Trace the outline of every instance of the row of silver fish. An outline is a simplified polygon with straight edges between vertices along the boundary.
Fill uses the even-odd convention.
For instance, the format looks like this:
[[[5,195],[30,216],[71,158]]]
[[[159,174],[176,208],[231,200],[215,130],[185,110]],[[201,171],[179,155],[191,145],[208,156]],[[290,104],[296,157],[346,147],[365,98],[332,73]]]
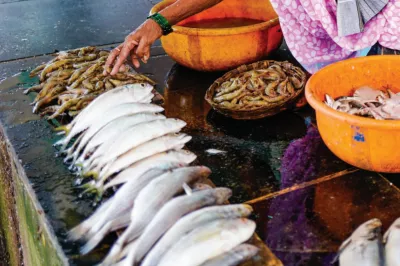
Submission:
[[[161,114],[163,108],[151,103],[153,87],[146,83],[121,86],[101,95],[90,104],[69,124],[58,129],[66,134],[57,144],[67,156],[65,160],[81,176],[94,179],[81,186],[88,192],[95,192],[100,199],[104,191],[118,187],[114,195],[102,203],[92,215],[69,232],[69,237],[72,241],[83,240],[87,243],[80,249],[82,254],[90,253],[109,233],[119,230],[124,230],[101,265],[138,265],[151,266],[184,265],[188,266],[237,265],[255,256],[260,249],[252,245],[245,243],[253,236],[256,224],[247,218],[252,213],[252,208],[246,204],[224,205],[233,193],[229,188],[213,188],[205,184],[211,170],[204,166],[189,166],[197,157],[190,151],[182,149],[191,137],[179,131],[187,124],[182,120],[167,118]]]
[[[340,248],[338,253],[340,266],[400,266],[400,217],[392,224],[382,238],[381,232],[382,222],[378,219],[372,219],[359,226],[348,239],[344,241]]]

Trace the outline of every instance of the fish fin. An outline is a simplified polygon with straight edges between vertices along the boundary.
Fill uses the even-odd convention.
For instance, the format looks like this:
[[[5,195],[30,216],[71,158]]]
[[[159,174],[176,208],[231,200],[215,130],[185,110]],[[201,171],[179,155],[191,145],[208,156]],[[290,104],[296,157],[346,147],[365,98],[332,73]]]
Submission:
[[[192,190],[187,183],[184,183],[182,186],[186,194],[190,196],[190,194],[191,196],[193,191]]]
[[[97,189],[95,185],[91,184],[90,183],[90,182],[80,186],[79,188],[86,189],[81,193],[84,194],[89,193],[93,194],[97,194]]]
[[[332,264],[333,264],[338,261],[339,258],[343,251],[350,245],[352,241],[351,242],[351,238],[349,238],[345,240],[339,248],[339,249],[336,256],[334,258],[331,263]]]

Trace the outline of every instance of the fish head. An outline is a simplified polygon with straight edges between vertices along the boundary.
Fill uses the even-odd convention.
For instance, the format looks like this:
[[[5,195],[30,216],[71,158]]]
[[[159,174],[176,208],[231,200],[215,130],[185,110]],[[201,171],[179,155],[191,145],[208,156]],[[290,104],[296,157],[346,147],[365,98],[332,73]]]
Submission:
[[[212,172],[211,169],[205,166],[199,166],[197,167],[199,171],[204,178],[208,178],[208,177],[211,173]]]
[[[367,101],[376,100],[377,97],[381,95],[381,91],[377,90],[374,89],[370,87],[365,86],[358,89],[354,92],[354,97],[359,98],[364,101]]]
[[[149,91],[153,90],[154,86],[148,83],[139,83],[139,87],[140,86],[145,90],[151,90]]]
[[[389,235],[394,233],[396,230],[398,235],[400,232],[400,218],[399,218],[395,220],[386,232],[383,237],[383,242],[386,243],[388,241]]]
[[[208,167],[204,166],[190,166],[188,167],[180,168],[174,171],[186,173],[187,177],[188,175],[189,182],[200,182],[203,180],[207,179],[210,174],[211,174],[211,170]]]
[[[382,222],[378,219],[374,218],[364,223],[357,228],[354,232],[351,237],[352,241],[367,240],[374,240],[380,236],[381,232]]]
[[[132,90],[140,89],[144,91],[143,92],[147,93],[146,94],[151,92],[154,88],[154,86],[146,82],[139,82],[141,83],[129,84],[122,86],[126,89],[131,91]]]
[[[187,150],[178,150],[176,151],[171,151],[171,153],[173,153],[177,160],[177,161],[182,162],[187,165],[188,164],[192,163],[197,157],[195,154]]]
[[[216,198],[216,204],[222,204],[228,200],[232,195],[232,190],[228,188],[216,188],[214,191]]]
[[[325,103],[330,107],[336,109],[335,106],[335,101],[332,97],[327,94],[325,96],[325,101],[326,99]]]
[[[186,126],[186,122],[182,120],[174,118],[169,118],[166,120],[167,126],[168,126],[172,128],[175,128],[180,129]]]
[[[176,141],[177,144],[185,144],[191,140],[192,138],[192,137],[184,133],[177,132],[173,134],[171,134],[172,140],[170,141]]]
[[[251,236],[254,232],[256,228],[256,223],[253,221],[249,219],[245,218],[240,218],[238,224],[239,225],[237,228],[237,234],[242,236],[243,237],[244,235]]]
[[[192,190],[195,191],[201,191],[205,190],[212,189],[212,187],[210,185],[202,183],[196,183],[192,186]]]

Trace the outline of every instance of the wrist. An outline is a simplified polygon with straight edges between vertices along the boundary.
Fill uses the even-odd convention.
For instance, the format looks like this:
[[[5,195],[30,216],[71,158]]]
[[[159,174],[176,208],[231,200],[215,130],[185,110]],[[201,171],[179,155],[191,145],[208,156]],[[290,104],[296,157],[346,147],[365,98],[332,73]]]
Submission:
[[[152,21],[158,25],[162,32],[162,35],[167,35],[173,32],[172,27],[166,18],[162,15],[158,13],[154,13],[154,14],[147,17],[147,19],[151,20]]]
[[[151,19],[147,19],[145,22],[146,25],[147,23],[148,29],[150,29],[156,34],[158,38],[162,36],[163,35],[163,31],[159,24],[155,22],[155,21]]]

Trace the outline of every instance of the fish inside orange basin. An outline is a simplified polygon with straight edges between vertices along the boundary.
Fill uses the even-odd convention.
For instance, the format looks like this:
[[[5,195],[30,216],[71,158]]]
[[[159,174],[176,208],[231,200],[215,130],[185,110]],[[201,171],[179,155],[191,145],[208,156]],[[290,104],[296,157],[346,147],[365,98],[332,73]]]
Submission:
[[[334,109],[343,112],[350,114],[355,115],[373,118],[379,120],[400,120],[400,92],[396,93],[387,87],[381,90],[365,86],[363,86],[355,91],[352,96],[344,96],[334,99],[326,93],[325,97],[326,99],[325,104]]]
[[[181,24],[180,26],[192,28],[205,28],[209,29],[228,28],[233,28],[253,25],[265,22],[266,21],[247,18],[219,18],[217,19],[211,19],[195,21],[192,21]]]

